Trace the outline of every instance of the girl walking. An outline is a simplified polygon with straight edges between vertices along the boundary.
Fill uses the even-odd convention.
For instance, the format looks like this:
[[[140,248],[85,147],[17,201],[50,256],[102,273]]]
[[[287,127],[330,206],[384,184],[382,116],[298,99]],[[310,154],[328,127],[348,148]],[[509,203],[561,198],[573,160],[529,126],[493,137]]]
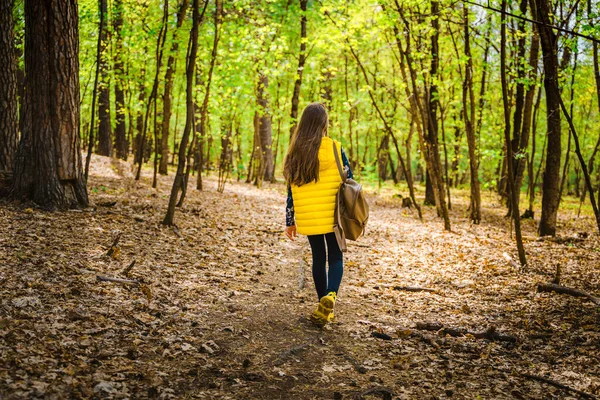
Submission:
[[[342,181],[336,161],[334,146],[348,171],[348,178],[352,178],[352,173],[346,156],[340,144],[327,136],[328,117],[325,105],[313,102],[304,109],[297,128],[292,137],[284,165],[284,175],[288,188],[288,195],[286,213],[286,235],[293,241],[297,234],[307,235],[312,253],[312,273],[319,301],[315,310],[311,315],[311,320],[322,326],[334,318],[334,307],[343,274],[343,257],[334,233],[334,215],[336,194]],[[329,270],[325,269],[328,262]]]

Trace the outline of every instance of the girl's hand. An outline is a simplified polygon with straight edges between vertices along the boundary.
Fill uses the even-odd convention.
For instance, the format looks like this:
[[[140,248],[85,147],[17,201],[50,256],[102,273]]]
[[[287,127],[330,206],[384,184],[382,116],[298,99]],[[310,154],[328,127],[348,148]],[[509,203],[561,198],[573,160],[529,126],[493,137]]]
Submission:
[[[292,226],[287,226],[285,229],[285,233],[288,238],[293,241],[295,240],[296,234],[296,226],[294,225]]]

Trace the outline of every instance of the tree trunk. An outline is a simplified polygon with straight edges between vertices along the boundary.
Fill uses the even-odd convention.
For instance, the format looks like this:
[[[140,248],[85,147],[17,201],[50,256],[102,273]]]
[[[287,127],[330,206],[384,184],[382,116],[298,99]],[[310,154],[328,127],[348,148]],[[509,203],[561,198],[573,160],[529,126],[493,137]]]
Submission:
[[[529,159],[528,166],[528,181],[529,201],[529,205],[528,210],[533,217],[533,203],[535,199],[535,185],[537,178],[536,174],[534,172],[534,165],[536,149],[537,117],[541,101],[541,95],[542,91],[541,88],[538,91],[537,98],[534,107],[532,121],[532,127],[531,132],[532,142],[531,155]],[[545,149],[542,149],[542,154]],[[539,37],[537,40],[539,41]]]
[[[272,138],[272,119],[268,96],[268,77],[260,73],[259,78],[257,92],[257,101],[260,108],[259,129],[261,153],[262,157],[261,166],[257,179],[260,180],[264,179],[270,181],[272,177],[273,165]]]
[[[100,72],[99,92],[98,103],[98,116],[99,120],[98,137],[99,142],[97,150],[98,154],[105,156],[112,156],[112,133],[110,107],[110,86],[109,46],[108,27],[105,21],[99,33],[101,45],[100,59],[98,60]],[[107,6],[107,0],[99,0],[100,13],[104,15],[102,17],[106,22],[108,13]]]
[[[481,220],[481,200],[480,187],[478,173],[478,161],[476,151],[476,140],[474,128],[475,118],[475,100],[473,86],[473,65],[470,47],[469,18],[468,6],[464,5],[464,38],[465,54],[467,58],[467,63],[465,67],[465,81],[462,92],[463,96],[463,115],[468,145],[470,176],[470,219],[475,224],[479,224]]]
[[[307,32],[306,28],[307,24],[307,20],[306,13],[308,0],[299,0],[301,11],[301,26],[300,49],[299,59],[291,104],[291,119],[290,123],[291,127],[290,132],[290,140],[296,128],[297,124],[299,103],[299,99],[302,82],[303,71],[307,56],[306,51],[306,42]]]
[[[432,55],[430,69],[430,77],[429,88],[427,92],[427,117],[427,133],[424,137],[425,147],[429,154],[430,162],[430,176],[436,199],[436,204],[444,221],[444,226],[447,231],[451,229],[447,205],[445,201],[445,193],[439,149],[437,111],[439,104],[437,83],[436,83],[439,65],[439,14],[440,10],[438,1],[431,0],[431,12],[432,16],[431,25],[433,32],[431,38],[431,51]]]
[[[173,182],[167,212],[163,221],[164,225],[173,225],[174,221],[175,208],[177,201],[178,191],[184,187],[186,160],[186,152],[190,134],[194,124],[194,94],[193,92],[194,74],[196,67],[196,60],[198,48],[198,30],[200,17],[199,12],[199,0],[193,0],[192,9],[192,25],[188,47],[186,67],[186,121],[183,133],[179,147],[178,163],[176,175]],[[203,15],[209,0],[205,0],[205,7],[202,14]]]
[[[122,32],[124,7],[123,6],[123,0],[115,0],[114,4],[113,21],[113,31],[116,36],[115,45],[114,67],[115,81],[115,114],[116,118],[115,137],[116,156],[121,159],[127,160],[129,149],[129,145],[126,134],[125,111],[125,102],[124,83],[127,78],[124,71],[123,54],[123,37]]]
[[[523,245],[521,232],[518,199],[519,194],[515,188],[513,155],[511,143],[510,126],[510,113],[506,73],[506,18],[505,14],[506,6],[506,0],[502,0],[501,29],[501,79],[503,99],[505,128],[504,133],[508,174],[507,181],[510,193],[510,197],[512,214],[515,231],[515,235],[519,258],[521,266],[525,266],[526,262],[525,251]]]
[[[25,68],[27,76],[24,104],[23,132],[16,157],[14,179],[11,191],[11,198],[31,200],[48,209],[63,209],[88,206],[88,197],[83,175],[79,133],[80,102],[79,95],[78,24],[78,10],[76,0],[26,0],[24,5],[25,15]]]
[[[205,90],[204,99],[202,105],[200,119],[200,138],[197,155],[198,161],[197,181],[196,190],[203,190],[202,179],[202,171],[204,162],[203,145],[206,138],[208,113],[208,105],[213,72],[217,56],[218,45],[220,37],[220,32],[221,16],[223,11],[222,4],[222,0],[215,0],[214,30],[213,45],[211,54],[211,58]]]
[[[143,127],[139,145],[139,153],[144,156],[146,151],[148,123],[149,116],[154,104],[154,135],[155,141],[154,150],[158,151],[156,148],[157,120],[156,110],[157,108],[156,104],[158,93],[160,71],[162,64],[163,52],[167,34],[168,26],[168,0],[163,0],[163,14],[161,27],[157,39],[156,51],[155,55],[156,63],[156,68],[151,92],[146,106],[146,110],[143,121]],[[139,160],[135,180],[140,180],[142,166],[144,159],[143,157]],[[155,155],[154,170],[152,186],[154,189],[156,186],[156,174],[157,170],[156,159],[156,153]],[[150,156],[152,153],[152,138],[149,138],[148,141],[150,145]]]
[[[86,157],[84,175],[85,182],[87,183],[91,158],[95,142],[94,132],[95,126],[96,104],[100,70],[100,62],[103,46],[101,33],[104,29],[106,15],[100,7],[99,12],[99,16],[98,37],[96,49],[96,63],[94,83],[92,94],[91,119],[89,126],[87,155]]]
[[[526,150],[529,144],[529,137],[536,134],[531,132],[532,119],[532,115],[534,108],[534,99],[536,88],[538,61],[539,63],[539,49],[540,45],[536,27],[534,25],[529,60],[529,82],[525,96],[521,134],[518,149],[519,154],[523,155],[517,159],[516,178],[516,187],[519,192],[522,184],[525,168],[527,164]],[[532,149],[531,153],[534,154],[535,150],[533,146],[533,138],[532,141]]]
[[[561,153],[560,93],[559,88],[558,60],[557,56],[558,48],[558,38],[551,27],[552,23],[550,19],[551,8],[549,0],[530,0],[531,8],[534,14],[534,18],[544,24],[538,26],[543,54],[544,72],[544,83],[546,98],[547,124],[547,143],[546,164],[543,179],[542,212],[538,231],[540,236],[550,235],[554,236],[556,232],[556,222],[559,203],[559,188]]]
[[[13,0],[2,0],[0,3],[0,170],[11,171],[13,170],[14,159],[18,144],[18,132],[19,128],[18,113],[16,56],[14,46]]]
[[[172,91],[174,79],[175,67],[175,63],[178,51],[179,44],[178,37],[178,32],[183,23],[189,4],[189,0],[182,0],[179,6],[177,17],[176,27],[173,33],[171,49],[168,58],[164,81],[165,85],[163,95],[163,101],[162,122],[160,132],[160,160],[159,173],[165,176],[168,172],[168,167],[170,123],[172,103]]]

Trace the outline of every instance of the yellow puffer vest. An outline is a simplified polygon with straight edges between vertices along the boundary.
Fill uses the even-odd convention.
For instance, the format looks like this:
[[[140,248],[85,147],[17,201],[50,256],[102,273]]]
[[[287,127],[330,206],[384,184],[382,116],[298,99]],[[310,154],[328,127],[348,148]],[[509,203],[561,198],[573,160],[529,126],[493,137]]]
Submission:
[[[333,151],[333,140],[327,136],[323,136],[318,155],[319,159],[319,178],[317,182],[312,182],[301,186],[291,185],[296,223],[297,233],[305,235],[315,235],[333,232],[334,220],[335,197],[341,183],[341,179]],[[335,141],[338,150],[338,154],[341,161],[341,146],[339,142]]]

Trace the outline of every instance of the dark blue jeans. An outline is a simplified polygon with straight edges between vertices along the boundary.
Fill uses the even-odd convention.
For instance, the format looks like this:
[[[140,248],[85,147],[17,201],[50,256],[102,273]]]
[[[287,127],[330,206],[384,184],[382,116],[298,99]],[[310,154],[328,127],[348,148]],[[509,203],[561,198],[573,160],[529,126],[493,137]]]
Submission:
[[[337,293],[342,280],[343,270],[343,256],[336,239],[334,233],[329,233],[324,235],[309,235],[308,239],[311,247],[313,264],[312,271],[314,282],[319,299],[332,291]],[[329,272],[326,268],[326,262],[329,262]]]

